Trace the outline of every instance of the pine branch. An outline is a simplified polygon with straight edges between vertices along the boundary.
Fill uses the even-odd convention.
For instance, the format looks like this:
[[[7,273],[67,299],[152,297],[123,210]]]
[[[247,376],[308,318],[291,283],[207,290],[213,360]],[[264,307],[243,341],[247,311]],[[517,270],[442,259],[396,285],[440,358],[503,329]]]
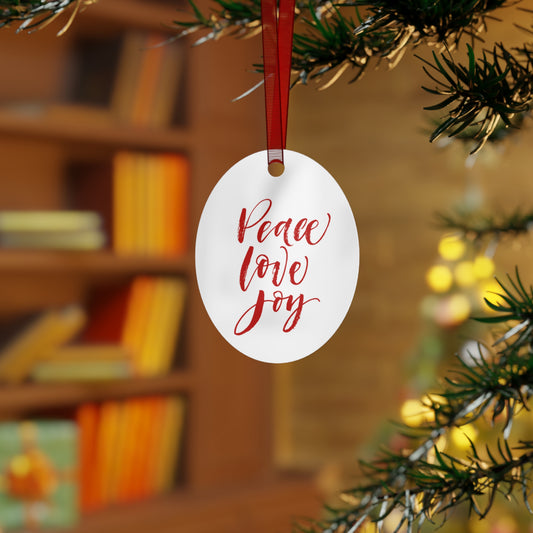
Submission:
[[[445,214],[441,213],[437,214],[437,222],[438,226],[446,230],[462,232],[461,233],[474,241],[478,241],[487,238],[494,238],[499,239],[506,236],[515,237],[519,235],[528,233],[533,227],[533,212],[521,213],[519,210],[509,215],[493,216],[495,215],[465,214],[458,213],[452,214]]]
[[[368,66],[370,59],[386,59],[392,67],[399,61],[408,47],[422,44],[445,44],[455,46],[463,35],[476,36],[486,29],[486,20],[495,9],[509,5],[507,0],[474,0],[429,2],[425,0],[401,1],[380,0],[372,2],[357,0],[340,0],[333,3],[329,0],[297,1],[296,13],[303,29],[295,28],[293,55],[293,70],[298,73],[298,81],[305,84],[309,78],[319,78],[327,72],[336,71],[335,80],[350,67],[356,72],[352,81],[360,77]],[[198,44],[228,35],[241,37],[256,34],[260,29],[260,0],[215,0],[213,10],[208,14],[201,13],[193,0],[189,0],[192,8],[192,21],[175,21],[179,36],[197,32],[205,32],[195,43]]]
[[[505,49],[504,44],[498,44],[490,51],[483,51],[482,57],[476,60],[473,48],[468,44],[468,66],[456,63],[450,55],[432,53],[435,65],[425,60],[424,72],[437,84],[435,88],[422,87],[428,92],[445,97],[440,103],[424,108],[428,110],[445,110],[448,118],[432,133],[430,141],[435,140],[445,133],[449,136],[457,136],[467,128],[473,129],[469,136],[478,142],[472,153],[476,153],[493,134],[502,122],[507,127],[514,127],[513,118],[529,111],[533,96],[533,49],[528,45],[513,49],[514,54]]]
[[[95,2],[95,0],[13,0],[11,1],[0,1],[0,28],[14,24],[18,24],[18,31],[26,31],[44,27],[50,23],[66,11],[70,6],[74,8],[67,22],[57,35],[64,33],[67,30],[75,16],[81,8]]]
[[[508,441],[516,414],[522,409],[528,409],[528,399],[533,389],[532,329],[527,326],[517,327],[513,325],[516,321],[532,320],[533,316],[533,288],[526,290],[517,274],[516,279],[508,278],[509,286],[501,285],[500,303],[491,303],[492,309],[500,314],[489,322],[509,323],[509,329],[493,346],[504,346],[489,357],[483,355],[481,348],[474,367],[463,363],[447,378],[441,391],[429,394],[423,403],[426,415],[424,423],[418,427],[399,424],[400,432],[411,444],[403,451],[383,450],[374,461],[360,463],[366,481],[344,493],[342,499],[347,505],[337,508],[329,508],[330,516],[327,520],[299,529],[311,533],[353,533],[368,522],[374,522],[380,532],[385,519],[396,520],[396,531],[403,527],[409,533],[418,532],[425,521],[444,520],[448,512],[464,503],[470,512],[484,518],[492,507],[496,493],[511,495],[520,490],[525,506],[529,509],[528,497],[532,484],[533,442],[522,442],[512,448]],[[439,439],[453,430],[473,423],[482,418],[498,424],[503,415],[502,438],[492,448],[487,445],[483,451],[470,440],[470,452],[464,457],[456,457],[439,449]]]

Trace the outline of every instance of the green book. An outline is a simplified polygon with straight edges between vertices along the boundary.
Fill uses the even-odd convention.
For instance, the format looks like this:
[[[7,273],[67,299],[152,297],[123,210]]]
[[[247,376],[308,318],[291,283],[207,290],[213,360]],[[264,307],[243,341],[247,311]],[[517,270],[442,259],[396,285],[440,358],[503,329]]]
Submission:
[[[4,531],[22,529],[71,527],[76,524],[78,516],[78,484],[77,480],[78,458],[78,437],[76,424],[66,420],[40,420],[34,421],[0,423],[0,529]]]

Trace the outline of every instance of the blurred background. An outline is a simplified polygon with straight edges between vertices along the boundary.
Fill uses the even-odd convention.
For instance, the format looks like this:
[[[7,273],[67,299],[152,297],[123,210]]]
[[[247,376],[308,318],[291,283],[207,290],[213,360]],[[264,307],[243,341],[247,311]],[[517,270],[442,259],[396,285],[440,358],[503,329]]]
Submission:
[[[231,165],[248,154],[265,149],[264,103],[261,89],[236,103],[231,101],[259,81],[251,66],[261,60],[261,39],[225,40],[193,48],[181,41],[160,46],[172,33],[172,20],[178,18],[174,1],[100,0],[79,13],[63,36],[55,36],[69,21],[69,12],[33,33],[0,30],[0,313],[2,321],[0,364],[0,524],[4,530],[67,529],[78,532],[134,532],[156,527],[159,533],[286,533],[296,518],[321,516],[321,503],[356,482],[358,458],[371,456],[377,445],[391,442],[386,420],[408,415],[405,404],[431,386],[467,338],[467,316],[482,307],[482,297],[495,288],[491,279],[521,265],[524,282],[529,283],[530,237],[481,249],[438,228],[435,214],[456,209],[490,212],[528,210],[531,132],[528,126],[498,147],[489,145],[473,162],[462,143],[427,142],[433,119],[422,108],[437,102],[420,87],[429,83],[419,59],[407,55],[393,71],[382,65],[352,86],[342,79],[329,89],[297,86],[291,93],[287,147],[314,158],[338,180],[353,210],[360,238],[361,260],[356,294],[349,313],[334,337],[318,352],[299,362],[273,366],[250,360],[231,349],[213,328],[201,304],[194,276],[194,236],[201,210],[214,184]],[[489,26],[491,39],[520,43],[524,36],[507,20]],[[475,531],[526,532],[510,519],[499,528]]]

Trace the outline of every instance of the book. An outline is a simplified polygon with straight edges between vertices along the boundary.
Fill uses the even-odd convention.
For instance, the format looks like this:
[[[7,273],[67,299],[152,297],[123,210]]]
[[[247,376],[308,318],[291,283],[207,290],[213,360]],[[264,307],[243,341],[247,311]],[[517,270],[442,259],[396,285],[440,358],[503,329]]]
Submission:
[[[100,216],[94,212],[85,211],[57,210],[44,211],[38,210],[33,211],[25,210],[17,211],[0,211],[0,232],[4,233],[19,232],[29,232],[33,233],[44,232],[70,232],[94,230],[100,228],[101,224]]]
[[[53,360],[39,363],[32,369],[31,374],[32,379],[37,382],[85,382],[102,381],[120,379],[131,377],[132,373],[132,368],[131,361],[127,360],[101,360],[97,361],[91,360],[67,361]]]
[[[134,254],[172,256],[186,253],[188,246],[188,210],[189,162],[185,156],[173,153],[155,154],[122,151],[115,154],[113,162],[113,203],[114,207],[113,220],[113,239],[115,251],[120,254]]]
[[[182,42],[169,41],[168,36],[161,32],[128,31],[125,36],[122,43],[111,101],[111,112],[121,121],[141,126],[166,127],[172,123],[180,96],[184,70],[184,51]]]
[[[14,248],[35,248],[75,250],[95,250],[103,247],[106,240],[105,234],[101,227],[102,222],[100,216],[96,212],[84,211],[57,211],[0,211],[0,246]]]
[[[77,476],[78,454],[78,435],[76,423],[66,420],[34,420],[19,422],[0,422],[0,471],[5,475],[0,492],[0,526],[3,531],[42,528],[62,528],[74,526],[78,520],[78,483]]]
[[[84,309],[77,305],[73,305],[58,309],[51,309],[43,312],[13,338],[8,343],[0,352],[0,381],[14,384],[22,382],[28,376],[36,363],[44,359],[61,346],[65,344],[81,331],[86,322],[87,317]]]
[[[167,398],[163,408],[163,414],[161,426],[161,436],[157,454],[155,457],[155,463],[151,475],[151,492],[155,494],[162,494],[169,491],[173,486],[177,471],[178,463],[181,456],[181,451],[185,424],[186,402],[185,398],[181,396],[173,396]]]
[[[80,406],[76,412],[76,419],[79,429],[79,481],[80,493],[79,497],[80,513],[86,513],[95,510],[99,508],[97,480],[95,473],[95,467],[97,455],[97,440],[99,421],[99,405],[91,402]]]
[[[25,249],[77,250],[84,251],[97,250],[103,248],[106,242],[106,238],[103,232],[99,229],[94,230],[72,231],[30,231],[8,232],[0,232],[0,246],[6,248]]]
[[[153,376],[166,374],[171,367],[178,344],[185,311],[187,287],[186,281],[180,278],[159,276],[137,276],[126,286],[98,291],[88,304],[88,324],[81,336],[83,343],[102,344],[108,343],[118,345],[128,354],[133,375],[142,376]]]
[[[82,512],[89,512],[119,503],[131,503],[166,492],[173,486],[181,449],[185,417],[185,400],[182,396],[172,397],[159,395],[104,402],[100,404],[87,404],[79,407],[76,418],[80,426],[80,466],[81,492],[80,499]]]

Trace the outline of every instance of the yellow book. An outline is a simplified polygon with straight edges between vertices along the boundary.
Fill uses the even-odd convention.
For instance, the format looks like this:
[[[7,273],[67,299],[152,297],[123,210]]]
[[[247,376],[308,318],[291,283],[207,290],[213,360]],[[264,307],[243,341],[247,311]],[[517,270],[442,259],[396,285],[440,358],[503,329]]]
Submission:
[[[158,340],[158,347],[157,358],[154,362],[153,375],[160,375],[168,373],[172,365],[173,359],[179,339],[179,335],[185,312],[187,285],[186,280],[179,278],[164,278],[162,281],[162,291],[163,295],[160,302],[161,309],[160,311],[161,321],[159,325],[160,336]]]
[[[10,342],[0,353],[0,381],[12,383],[19,383],[27,377],[36,363],[55,351],[59,347],[72,339],[82,329],[86,322],[86,312],[79,306],[74,305],[59,309],[54,309],[46,311],[42,314]]]
[[[113,159],[113,247],[116,253],[121,254],[132,254],[135,250],[135,243],[137,228],[137,221],[134,202],[134,193],[133,189],[135,165],[134,155],[129,152],[117,152]]]
[[[151,242],[150,251],[155,255],[164,255],[166,246],[165,237],[167,229],[166,225],[168,218],[165,214],[165,210],[167,203],[167,196],[169,192],[166,187],[165,174],[165,167],[164,156],[158,155],[152,157],[151,165],[150,188],[149,212],[151,232],[150,234]]]
[[[101,218],[97,213],[89,211],[57,210],[49,210],[45,211],[37,210],[21,210],[17,211],[0,211],[0,232],[28,232],[32,233],[65,232],[80,232],[99,229],[101,226]]]
[[[60,362],[85,360],[94,361],[127,361],[131,360],[131,353],[124,347],[118,344],[108,344],[88,343],[86,344],[70,344],[59,347],[45,357],[45,360],[62,361]]]
[[[182,439],[185,421],[186,403],[184,397],[169,397],[166,401],[163,417],[162,430],[162,434],[157,455],[157,459],[154,471],[153,484],[153,494],[160,494],[168,491],[172,488],[175,477],[177,465],[181,454]]]
[[[148,235],[149,230],[148,209],[148,198],[150,171],[150,155],[142,153],[132,154],[133,161],[132,184],[133,206],[133,217],[135,218],[132,253],[141,254],[146,254],[149,252]]]
[[[138,369],[139,375],[148,376],[155,374],[154,370],[157,366],[157,362],[160,357],[160,337],[167,332],[164,331],[164,310],[162,307],[161,302],[164,297],[164,287],[161,278],[153,278],[153,287],[149,304],[147,308],[147,313],[145,325],[144,334],[136,368]]]

